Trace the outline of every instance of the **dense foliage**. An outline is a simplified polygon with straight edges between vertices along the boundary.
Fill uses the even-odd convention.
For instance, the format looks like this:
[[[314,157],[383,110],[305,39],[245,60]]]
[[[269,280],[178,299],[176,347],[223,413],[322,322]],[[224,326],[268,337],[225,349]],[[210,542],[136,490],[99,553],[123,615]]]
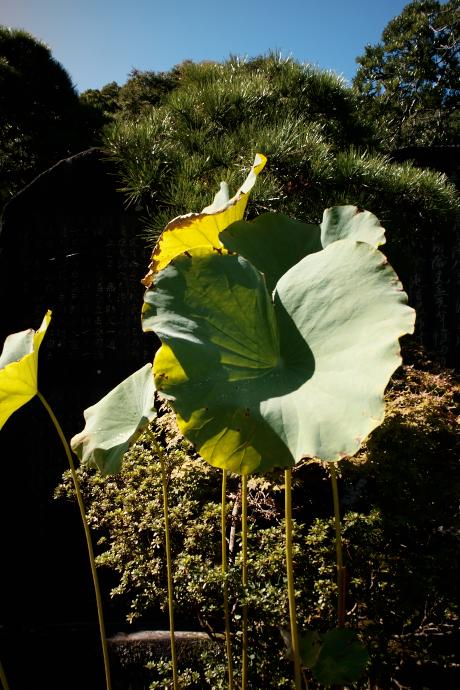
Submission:
[[[125,119],[133,119],[142,114],[161,104],[166,94],[176,87],[178,82],[178,68],[166,73],[157,73],[153,71],[142,71],[135,69],[131,71],[125,84],[120,86],[115,82],[111,82],[100,89],[90,89],[83,92],[80,97],[82,102],[97,108],[103,113],[105,121],[109,121],[115,116]]]
[[[348,571],[348,623],[357,629],[371,652],[370,687],[387,689],[397,682],[409,688],[446,687],[453,683],[458,642],[458,561],[460,480],[456,428],[460,387],[451,373],[438,369],[419,352],[406,351],[407,364],[397,371],[387,395],[387,417],[382,427],[375,431],[358,457],[342,465],[345,552]],[[186,627],[202,627],[218,644],[187,672],[188,688],[225,688],[224,655],[220,635],[222,628],[219,515],[220,505],[219,472],[197,458],[176,431],[170,414],[161,416],[159,436],[168,449],[170,505],[174,556],[175,590],[179,618]],[[166,603],[160,469],[145,437],[126,455],[122,474],[105,478],[86,470],[81,470],[90,521],[99,534],[100,563],[118,573],[119,581],[112,594],[124,598],[128,620],[149,621]],[[250,584],[245,596],[251,611],[251,674],[265,688],[289,688],[290,670],[285,655],[280,630],[288,625],[284,570],[282,475],[273,474],[249,480],[250,539],[249,544]],[[326,474],[318,462],[304,462],[294,473],[295,560],[300,629],[327,629],[335,619],[334,536],[330,490]],[[242,601],[239,581],[240,531],[239,479],[232,475],[228,519],[232,599]],[[237,640],[241,610],[234,604],[233,624]],[[71,486],[66,483],[59,492],[71,494]]]
[[[252,212],[256,215],[265,210],[282,211],[307,221],[317,221],[324,207],[349,202],[374,211],[391,230],[410,225],[414,217],[438,225],[448,224],[454,200],[440,175],[390,164],[382,154],[389,147],[389,126],[408,129],[408,122],[417,125],[417,143],[455,140],[449,138],[456,121],[454,109],[458,99],[458,49],[452,29],[456,15],[453,5],[445,28],[429,23],[437,48],[447,41],[443,55],[447,66],[438,65],[438,74],[423,80],[423,96],[414,96],[410,119],[400,110],[410,97],[391,93],[387,83],[382,89],[359,69],[359,90],[347,87],[339,77],[274,53],[248,60],[232,58],[223,63],[186,61],[165,73],[133,70],[123,86],[113,81],[102,88],[85,91],[79,99],[68,75],[43,44],[25,32],[2,27],[0,31],[1,138],[0,153],[0,203],[57,160],[99,143],[118,163],[122,189],[147,220],[147,235],[150,242],[172,215],[204,207],[222,178],[232,182],[241,178],[241,161],[251,161],[256,150],[265,152],[271,163],[259,186]],[[411,44],[418,46],[424,30],[419,24],[432,20],[432,14],[417,11],[404,22],[404,39],[412,35]],[[436,138],[432,138],[433,122],[439,123]],[[423,113],[433,110],[431,125]],[[398,78],[398,90],[408,80]],[[395,196],[401,201],[400,207],[393,204]],[[446,15],[437,13],[437,23]]]
[[[102,124],[96,110],[82,104],[67,72],[53,57],[48,47],[25,31],[0,26],[0,209],[10,196],[32,180],[35,176],[63,158],[86,148],[95,141],[95,134]]]
[[[458,205],[458,195],[441,174],[391,163],[382,155],[369,153],[378,136],[371,124],[363,124],[359,97],[336,76],[273,54],[245,62],[233,58],[224,63],[186,64],[182,66],[177,86],[165,96],[162,105],[151,108],[136,119],[118,117],[105,133],[105,149],[117,162],[121,185],[128,198],[147,219],[147,235],[150,243],[174,215],[200,210],[208,204],[222,179],[226,179],[234,191],[244,176],[242,168],[259,151],[267,155],[269,162],[252,197],[250,212],[255,216],[267,210],[282,212],[307,222],[319,222],[324,208],[332,205],[351,204],[373,210],[394,240],[401,234],[401,244],[406,241],[408,228],[430,229],[450,227]]]
[[[384,29],[381,42],[372,46],[367,44],[364,54],[357,58],[358,70],[353,83],[364,97],[363,117],[372,121],[377,118],[387,147],[411,145],[456,144],[460,143],[460,127],[458,112],[460,100],[460,0],[452,0],[442,3],[437,0],[413,0]]]

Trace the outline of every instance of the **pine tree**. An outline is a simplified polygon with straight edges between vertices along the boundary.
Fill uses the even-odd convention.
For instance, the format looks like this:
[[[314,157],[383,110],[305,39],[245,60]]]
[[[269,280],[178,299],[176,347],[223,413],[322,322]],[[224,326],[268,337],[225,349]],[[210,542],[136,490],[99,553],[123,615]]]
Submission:
[[[389,148],[410,145],[424,144],[458,143],[460,139],[460,129],[458,111],[460,96],[460,0],[449,0],[445,5],[435,0],[413,0],[384,29],[381,42],[372,46],[367,44],[363,55],[357,58],[358,69],[353,83],[364,97],[363,116],[371,120],[377,119],[385,134],[386,143]]]

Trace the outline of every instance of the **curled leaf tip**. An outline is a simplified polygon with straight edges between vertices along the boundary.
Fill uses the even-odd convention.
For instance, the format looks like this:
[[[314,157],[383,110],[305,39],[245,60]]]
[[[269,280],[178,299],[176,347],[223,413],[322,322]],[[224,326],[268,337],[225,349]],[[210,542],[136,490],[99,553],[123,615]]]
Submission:
[[[253,188],[259,174],[266,164],[267,160],[264,155],[257,153],[254,162],[244,182],[233,197],[229,198],[228,184],[221,181],[219,190],[215,196],[212,204],[206,207],[199,213],[191,213],[177,217],[166,226],[155,247],[152,254],[148,272],[141,282],[147,288],[151,286],[155,274],[167,266],[173,258],[187,250],[198,247],[223,248],[223,244],[219,238],[219,233],[235,222],[243,218],[250,192]]]
[[[228,183],[225,181],[221,181],[219,190],[215,196],[212,204],[206,207],[201,212],[207,214],[212,214],[217,212],[221,210],[226,207],[230,200]]]
[[[324,211],[323,218],[321,225],[321,241],[324,248],[333,242],[342,239],[347,239],[364,242],[376,248],[382,245],[386,242],[384,229],[375,215],[368,211],[364,210],[352,205],[330,207]]]

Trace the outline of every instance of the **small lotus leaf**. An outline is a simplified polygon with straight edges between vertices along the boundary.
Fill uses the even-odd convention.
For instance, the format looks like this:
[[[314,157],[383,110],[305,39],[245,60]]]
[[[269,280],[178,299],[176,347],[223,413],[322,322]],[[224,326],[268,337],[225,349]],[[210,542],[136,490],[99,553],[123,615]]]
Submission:
[[[245,181],[233,198],[228,199],[228,187],[226,183],[221,183],[221,187],[212,204],[204,209],[201,213],[192,213],[175,218],[167,225],[153,251],[149,271],[142,282],[145,286],[149,287],[156,272],[166,267],[173,258],[183,252],[197,247],[222,248],[222,243],[219,237],[219,233],[231,224],[243,218],[250,192],[256,181],[258,175],[266,163],[266,158],[261,154],[257,154],[249,174]]]
[[[0,430],[14,412],[29,401],[37,394],[38,368],[38,356],[39,348],[51,319],[51,311],[48,310],[39,329],[35,331],[31,329],[9,335],[5,341],[0,360]]]
[[[93,406],[84,411],[85,429],[71,439],[71,447],[82,463],[98,467],[104,475],[119,472],[124,454],[150,422],[154,420],[157,414],[154,405],[154,395],[155,391],[151,364],[147,364],[126,379]]]
[[[329,631],[322,636],[322,644],[316,664],[312,668],[314,678],[324,685],[342,685],[354,682],[362,676],[369,660],[369,656],[367,651],[357,638],[354,630],[342,628]]]
[[[154,284],[145,294],[144,329],[155,331],[163,343],[154,360],[156,388],[172,401],[182,431],[195,445],[202,456],[210,463],[235,472],[245,473],[289,466],[306,456],[333,461],[355,453],[369,433],[384,419],[383,392],[392,373],[401,362],[398,337],[413,330],[414,314],[397,278],[383,255],[366,243],[342,240],[302,259],[279,280],[271,301],[262,274],[240,255],[225,255],[202,249],[179,256],[155,278]]]

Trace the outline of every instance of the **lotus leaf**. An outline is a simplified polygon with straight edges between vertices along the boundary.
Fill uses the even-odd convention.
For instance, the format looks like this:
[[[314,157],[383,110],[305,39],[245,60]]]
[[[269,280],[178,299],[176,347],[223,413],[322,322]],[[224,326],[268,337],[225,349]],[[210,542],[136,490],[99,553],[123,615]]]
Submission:
[[[308,631],[299,636],[299,649],[302,665],[311,668],[315,666],[321,651],[322,643],[322,636],[316,631]]]
[[[338,240],[295,264],[280,278],[271,299],[263,275],[245,257],[199,248],[176,257],[155,279],[145,296],[143,330],[154,330],[163,343],[154,360],[154,372],[157,389],[172,402],[182,432],[193,442],[204,459],[214,465],[242,474],[290,466],[304,457],[317,457],[330,462],[355,453],[368,435],[384,418],[383,392],[392,373],[401,362],[398,337],[413,331],[414,315],[396,275],[381,252],[364,242]]]
[[[306,224],[278,213],[267,213],[259,216],[252,221],[242,221],[236,222],[220,233],[220,239],[227,250],[240,254],[250,261],[255,267],[265,275],[268,289],[272,291],[280,277],[295,264],[307,255],[322,250],[320,226]]]
[[[322,637],[320,633],[316,631],[307,631],[298,636],[299,652],[302,667],[313,668],[318,660],[322,645]],[[293,659],[293,653],[291,639],[291,633],[286,630],[281,630],[281,634],[286,647],[287,654],[290,659]]]
[[[155,391],[151,364],[147,364],[126,379],[93,406],[84,411],[85,425],[84,430],[72,438],[71,447],[82,463],[96,466],[104,475],[120,471],[123,456],[128,449],[150,422],[156,418],[156,410],[154,406],[154,397]]]
[[[51,311],[48,310],[39,329],[35,331],[31,329],[9,335],[6,339],[0,359],[0,430],[12,414],[36,395],[38,388],[38,356],[39,348],[51,319]]]
[[[359,679],[363,674],[369,659],[368,653],[364,646],[359,642],[353,630],[341,628],[328,631],[322,637],[322,644],[317,661],[313,667],[313,674],[318,681],[325,685],[342,685],[351,683]]]

